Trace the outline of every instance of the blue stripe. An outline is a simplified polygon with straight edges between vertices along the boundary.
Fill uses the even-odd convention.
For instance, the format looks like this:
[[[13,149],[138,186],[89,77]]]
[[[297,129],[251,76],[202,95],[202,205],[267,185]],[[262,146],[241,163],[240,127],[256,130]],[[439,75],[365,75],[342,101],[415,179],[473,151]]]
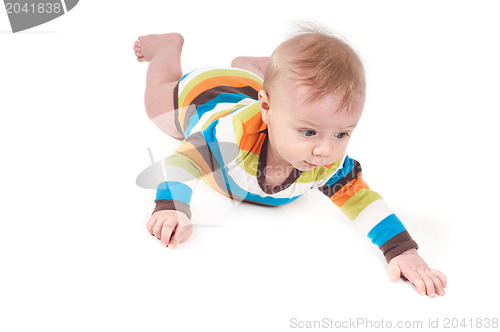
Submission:
[[[380,222],[368,233],[368,237],[370,238],[373,243],[380,247],[382,245],[390,239],[396,235],[406,230],[406,229],[400,220],[395,214],[391,214]]]
[[[214,121],[204,130],[200,132],[204,137],[209,147],[219,166],[220,167],[224,166],[224,162],[220,150],[219,143],[216,138],[215,135],[215,128],[217,125],[220,119],[218,119]]]
[[[158,185],[156,195],[156,199],[168,199],[180,201],[184,203],[189,205],[192,195],[192,191],[190,187],[185,184],[179,182],[171,181],[167,181]]]
[[[180,82],[186,78],[187,76],[193,72],[194,72],[194,70],[192,71],[187,73],[183,75],[179,81]]]
[[[246,95],[241,93],[228,93],[224,92],[226,93],[221,93],[217,95],[218,96],[207,103],[217,103],[215,104],[222,103],[232,103],[236,104],[245,99],[253,99]]]
[[[210,148],[219,165],[224,165],[220,170],[222,178],[228,190],[234,195],[248,201],[261,203],[269,205],[278,206],[288,204],[294,201],[302,195],[302,194],[293,197],[279,198],[268,196],[262,196],[249,192],[238,185],[228,174],[228,169],[222,161],[222,155],[219,148],[219,145],[215,138],[215,128],[206,129],[203,133],[207,141],[210,145]],[[213,123],[214,127],[217,123]],[[234,111],[240,110],[239,108]],[[214,121],[218,122],[219,120]]]
[[[248,201],[261,203],[269,205],[278,206],[288,204],[292,202],[301,196],[301,195],[289,198],[277,198],[269,196],[265,196],[263,197],[253,193],[249,192],[237,185],[235,181],[228,175],[227,171],[227,167],[223,167],[225,169],[221,170],[223,179],[226,185],[226,188],[231,191],[232,194],[237,196]]]
[[[201,115],[197,112],[195,112],[189,119],[189,124],[187,128],[185,130],[185,135],[186,137],[190,135],[193,128],[199,121],[200,120],[200,116],[204,113],[201,113]],[[199,106],[198,109],[202,108],[204,106]]]
[[[277,198],[269,196],[265,196],[263,197],[253,193],[251,193],[240,187],[228,174],[228,169],[223,161],[222,154],[220,150],[220,143],[216,140],[215,133],[215,129],[220,119],[217,119],[210,124],[206,129],[200,132],[204,137],[214,157],[220,168],[218,171],[222,178],[227,189],[234,195],[248,201],[261,203],[269,205],[276,205],[274,206],[284,205],[292,202],[302,195],[300,195],[290,198]],[[237,108],[232,113],[237,111],[242,108]]]
[[[203,115],[208,112],[213,110],[219,103],[228,103],[237,104],[243,100],[250,97],[240,93],[228,94],[230,93],[222,93],[210,101],[204,104],[198,106],[195,113],[189,119],[189,124],[185,131],[185,135],[189,136],[193,127],[198,123]]]
[[[341,168],[337,170],[335,174],[326,182],[325,186],[331,186],[337,182],[351,172],[354,167],[354,161],[348,156],[346,156],[346,157],[343,164]]]

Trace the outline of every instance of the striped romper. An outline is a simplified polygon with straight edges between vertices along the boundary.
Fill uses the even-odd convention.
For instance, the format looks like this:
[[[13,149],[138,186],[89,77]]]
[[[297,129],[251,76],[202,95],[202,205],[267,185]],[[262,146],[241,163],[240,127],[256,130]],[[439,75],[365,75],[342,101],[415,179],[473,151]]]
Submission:
[[[267,126],[262,121],[258,99],[258,92],[262,87],[262,80],[249,71],[232,68],[202,68],[184,75],[179,81],[174,93],[176,128],[185,135],[179,148],[165,160],[166,180],[158,185],[154,212],[161,210],[179,210],[191,217],[190,201],[198,180],[202,179],[215,190],[233,199],[269,206],[283,205],[292,202],[312,188],[317,188],[339,207],[344,214],[381,249],[387,261],[409,249],[418,247],[399,219],[389,208],[379,194],[369,188],[363,180],[360,163],[347,156],[331,165],[317,167],[309,171],[294,170],[281,186],[270,189],[266,184],[265,177],[267,142]]]

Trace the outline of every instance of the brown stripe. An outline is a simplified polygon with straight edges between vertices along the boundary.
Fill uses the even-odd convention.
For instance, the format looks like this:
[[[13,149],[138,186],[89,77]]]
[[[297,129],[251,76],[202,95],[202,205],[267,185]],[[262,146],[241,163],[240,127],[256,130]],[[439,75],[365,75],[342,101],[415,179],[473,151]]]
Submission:
[[[195,113],[196,115],[197,109],[196,105],[189,105],[186,110],[185,113],[182,126],[183,130],[182,132],[185,133],[185,129],[188,128],[190,124],[190,120]]]
[[[261,202],[253,201],[245,199],[241,200],[244,202],[253,204],[262,206],[271,207],[277,207],[281,205],[274,205],[266,204]]]
[[[232,198],[232,193],[228,189],[226,185],[227,181],[222,180],[222,176],[225,176],[212,151],[208,145],[204,136],[200,132],[196,132],[188,137],[186,140],[187,141],[194,145],[198,153],[203,159],[208,166],[209,170],[202,168],[203,174],[208,179],[207,175],[211,173],[211,178],[215,181],[215,185],[227,195]],[[221,145],[228,144],[233,144],[231,143],[223,143],[222,141]],[[225,147],[220,145],[219,145],[221,149]],[[219,144],[214,142],[213,144]],[[235,154],[235,159],[237,156]],[[230,162],[231,160],[226,161]]]
[[[218,86],[211,89],[205,91],[197,96],[190,104],[196,106],[200,105],[205,104],[216,98],[218,96],[223,93],[234,94],[239,93],[253,99],[258,100],[258,91],[252,87],[248,86],[242,87],[222,86]]]
[[[260,153],[257,174],[257,180],[260,187],[266,194],[274,194],[281,191],[286,189],[296,181],[301,174],[303,172],[294,168],[285,181],[281,185],[269,186],[266,181],[266,174],[265,174],[267,162],[267,154],[268,140],[267,129],[263,132],[266,134]]]
[[[389,262],[393,258],[397,256],[410,249],[418,249],[418,244],[414,241],[406,230],[396,235],[383,244],[380,248],[384,255],[387,262]]]
[[[198,106],[208,103],[214,99],[218,96],[223,93],[227,93],[232,94],[239,93],[256,100],[258,99],[258,91],[253,88],[249,86],[241,87],[219,86],[206,91],[205,91],[196,97],[191,103],[186,110],[182,125],[183,130],[180,132],[185,133],[185,129],[190,126],[190,121],[197,112]],[[178,119],[178,113],[176,113],[176,119]],[[179,109],[176,106],[175,110]]]
[[[208,145],[204,136],[200,132],[196,132],[188,137],[186,141],[190,143],[195,147],[197,151],[209,167],[209,170],[202,169],[206,173],[213,172],[220,168],[213,154]],[[180,153],[186,154],[184,151]]]
[[[327,186],[319,187],[318,189],[326,195],[326,196],[331,197],[337,192],[340,190],[351,181],[357,178],[362,171],[361,165],[360,164],[357,160],[353,160],[354,164],[354,166],[352,170],[344,177],[332,185],[331,186]]]
[[[172,210],[179,211],[185,213],[191,220],[191,211],[189,205],[179,201],[167,199],[156,199],[155,201],[156,205],[154,210],[152,214],[153,214],[158,211],[165,210]]]
[[[173,99],[174,109],[178,109],[178,93],[179,87],[179,83],[178,81],[174,89],[173,95]]]
[[[185,136],[184,134],[185,132],[181,125],[179,121],[179,117],[178,100],[178,95],[179,81],[175,86],[173,94],[174,115],[174,122],[176,127],[180,134],[181,133],[182,133],[184,137],[179,139],[182,140]]]

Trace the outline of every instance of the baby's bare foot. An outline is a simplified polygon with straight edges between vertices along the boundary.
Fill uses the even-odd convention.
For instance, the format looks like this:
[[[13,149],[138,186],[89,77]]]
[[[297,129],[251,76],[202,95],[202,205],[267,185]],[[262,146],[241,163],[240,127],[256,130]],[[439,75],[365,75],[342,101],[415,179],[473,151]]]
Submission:
[[[139,62],[149,62],[161,47],[167,46],[171,48],[178,49],[179,55],[182,50],[183,43],[184,41],[182,35],[175,33],[168,33],[164,34],[153,34],[144,36],[140,36],[134,44],[134,52]]]

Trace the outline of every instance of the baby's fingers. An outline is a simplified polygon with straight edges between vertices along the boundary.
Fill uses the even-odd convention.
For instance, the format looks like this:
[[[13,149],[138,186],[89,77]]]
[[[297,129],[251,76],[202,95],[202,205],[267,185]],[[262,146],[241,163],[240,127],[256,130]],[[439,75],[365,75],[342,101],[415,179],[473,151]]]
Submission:
[[[163,224],[161,230],[161,245],[163,246],[167,246],[169,242],[175,227],[177,224],[177,219],[175,218],[167,218]]]
[[[443,286],[440,279],[435,275],[433,274],[432,273],[431,277],[433,281],[436,294],[440,295],[438,296],[444,296],[445,294],[445,290],[444,292]]]
[[[417,292],[421,295],[426,295],[426,286],[424,281],[421,275],[415,271],[411,272],[404,273],[404,277],[416,287]]]
[[[444,296],[445,294],[444,288],[446,287],[446,278],[443,273],[438,270],[431,269],[429,273],[433,281],[436,292],[436,294],[441,295],[439,296]]]
[[[154,226],[156,222],[158,216],[152,215],[149,219],[146,225],[146,227],[148,231],[151,235],[155,235],[153,229]]]
[[[445,275],[440,271],[435,269],[432,269],[432,271],[437,278],[441,281],[441,284],[443,288],[446,288],[447,284],[447,279]]]
[[[181,224],[178,224],[170,241],[168,245],[169,248],[175,248],[179,242],[180,243],[185,242],[190,236],[192,233],[192,225],[182,226],[179,225]]]
[[[420,275],[425,285],[427,295],[431,297],[436,297],[435,290],[434,282],[433,278],[430,273],[430,269],[426,268],[428,269],[422,270],[417,270],[417,271]],[[425,295],[425,292],[420,294]]]
[[[393,261],[389,262],[390,276],[391,281],[398,281],[401,275],[401,271],[397,263]]]

